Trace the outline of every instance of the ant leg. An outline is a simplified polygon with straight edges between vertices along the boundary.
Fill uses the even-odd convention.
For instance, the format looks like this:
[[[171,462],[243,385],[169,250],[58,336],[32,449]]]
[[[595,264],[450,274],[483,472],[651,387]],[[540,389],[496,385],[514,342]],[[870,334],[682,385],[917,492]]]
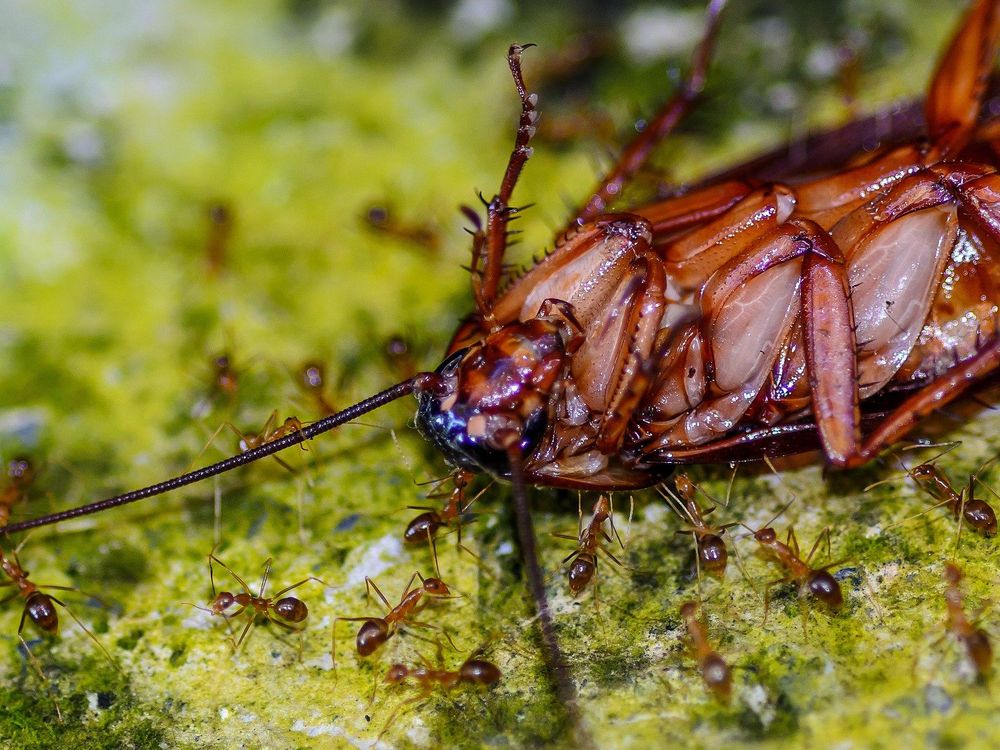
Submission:
[[[447,631],[444,627],[431,623],[427,623],[419,621],[409,621],[406,627],[414,627],[437,631],[441,633],[448,642],[449,646],[455,651],[460,651]],[[410,632],[409,636],[422,640],[428,640]]]
[[[35,671],[40,679],[48,688],[52,687],[51,683],[44,674],[38,661],[23,636],[23,629],[27,612],[26,608],[22,613],[17,635],[26,656],[28,662]],[[49,691],[53,701],[59,723],[62,724],[64,721],[58,699],[53,691]]]
[[[252,592],[247,583],[231,568],[217,557],[215,556],[214,549],[209,555],[210,576],[212,573],[212,564],[213,562],[219,565],[229,572],[242,588],[246,594],[253,596]],[[213,580],[213,596],[214,594],[214,578]]]
[[[789,526],[786,538],[786,543],[792,550],[795,556],[801,559],[801,555],[799,545],[794,530],[794,526]]]
[[[52,601],[62,607],[95,644],[103,654],[111,665],[120,673],[124,674],[120,667],[96,636],[75,614],[65,603],[55,597],[49,596]]]
[[[221,483],[219,477],[217,476],[213,478],[213,509],[214,513],[213,524],[213,540],[216,548],[221,542],[221,530],[222,500]]]
[[[273,600],[279,598],[286,593],[305,584],[306,583],[311,581],[316,582],[327,588],[331,588],[330,584],[319,578],[314,576],[310,576],[296,583],[284,588],[272,595]]]
[[[831,558],[832,552],[830,537],[830,527],[826,526],[817,537],[808,555],[805,559],[807,565],[811,562],[812,558],[824,537],[826,538],[827,554],[827,559]]]
[[[367,576],[365,577],[366,587],[366,598],[370,597],[370,592],[373,588],[380,600],[381,600],[387,611],[391,611],[392,607],[373,579]],[[408,583],[407,592],[410,585]],[[413,579],[412,577],[411,577],[411,584]],[[373,618],[365,618],[369,620]]]
[[[581,225],[606,212],[609,205],[633,176],[642,168],[658,143],[672,132],[691,109],[703,90],[722,11],[726,4],[726,0],[710,0],[706,14],[706,25],[701,39],[695,51],[691,69],[678,90],[649,121],[646,127],[623,151],[614,167],[604,177],[578,213],[570,224]]]
[[[231,640],[234,654],[238,652],[242,644],[255,626],[256,618],[256,612],[252,609],[248,609],[248,615],[246,624],[237,640]]]
[[[425,701],[431,692],[425,688],[423,693],[408,699],[399,704],[390,716],[383,728],[375,740],[377,745],[381,739],[389,730],[398,718],[404,713],[404,709],[408,706],[421,701]]]
[[[264,569],[260,583],[257,598],[263,598],[265,589],[270,573],[272,562],[272,558],[268,557],[264,564]]]

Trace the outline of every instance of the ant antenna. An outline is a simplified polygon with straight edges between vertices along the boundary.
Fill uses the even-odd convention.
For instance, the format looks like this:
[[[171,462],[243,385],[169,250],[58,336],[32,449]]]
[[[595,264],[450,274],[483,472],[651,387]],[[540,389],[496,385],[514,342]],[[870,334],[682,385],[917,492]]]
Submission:
[[[412,393],[434,388],[438,381],[438,376],[431,373],[421,373],[374,395],[330,416],[313,423],[280,438],[208,466],[172,478],[156,484],[64,511],[9,525],[4,529],[4,533],[11,533],[48,525],[99,512],[171,491],[216,476],[275,454],[338,427],[382,406]]]

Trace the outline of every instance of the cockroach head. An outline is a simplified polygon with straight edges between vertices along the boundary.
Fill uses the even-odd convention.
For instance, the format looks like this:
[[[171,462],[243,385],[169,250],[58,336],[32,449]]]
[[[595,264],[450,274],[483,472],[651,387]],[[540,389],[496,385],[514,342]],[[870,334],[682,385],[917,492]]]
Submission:
[[[416,421],[417,428],[457,467],[473,471],[484,471],[500,476],[509,476],[511,452],[527,460],[545,435],[552,399],[558,390],[575,336],[563,319],[541,316],[522,323],[511,323],[491,333],[480,341],[449,356],[436,371],[437,381],[432,388],[423,388],[418,391],[419,406]]]

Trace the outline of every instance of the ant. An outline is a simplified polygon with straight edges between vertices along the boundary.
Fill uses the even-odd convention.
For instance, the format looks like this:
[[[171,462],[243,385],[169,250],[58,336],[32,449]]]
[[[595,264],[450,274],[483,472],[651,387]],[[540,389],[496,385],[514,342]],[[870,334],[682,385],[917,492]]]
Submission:
[[[336,617],[333,622],[331,652],[334,667],[336,663],[336,626],[339,621],[362,622],[356,637],[356,648],[359,656],[366,657],[372,654],[400,629],[404,623],[414,627],[442,630],[454,649],[450,638],[445,631],[437,626],[408,619],[413,615],[424,596],[430,599],[445,599],[456,598],[442,579],[431,577],[425,578],[415,571],[406,586],[398,604],[393,608],[372,578],[366,576],[366,597],[374,590],[387,611],[385,617],[358,616]],[[413,587],[414,580],[419,578],[420,586]]]
[[[828,572],[828,568],[840,562],[834,562],[815,569],[809,563],[825,535],[829,549],[829,529],[824,529],[817,539],[805,560],[801,558],[798,543],[793,529],[789,529],[785,543],[780,542],[774,529],[769,526],[756,531],[742,524],[750,532],[755,540],[770,557],[786,569],[786,575],[782,578],[768,583],[765,592],[765,612],[764,621],[766,622],[770,598],[770,589],[775,585],[786,582],[794,582],[799,586],[799,597],[810,594],[835,611],[843,604],[843,597],[839,584],[833,576]]]
[[[384,348],[384,357],[397,376],[401,378],[410,378],[417,374],[418,368],[411,350],[411,345],[405,337],[399,334],[395,334],[388,339]]]
[[[216,556],[214,550],[208,555],[212,597],[207,607],[193,606],[214,616],[222,616],[228,622],[246,612],[247,621],[238,639],[230,638],[234,653],[238,651],[260,616],[290,631],[301,631],[301,625],[308,616],[308,607],[302,600],[294,596],[284,596],[289,592],[311,581],[327,586],[321,579],[311,576],[284,588],[269,597],[264,595],[271,569],[272,558],[268,558],[264,564],[264,571],[255,595],[243,578]],[[242,592],[234,594],[228,591],[216,593],[213,562],[225,569],[242,588]],[[231,607],[236,607],[235,611],[226,613]]]
[[[302,388],[312,399],[321,418],[335,414],[337,410],[326,395],[326,372],[324,363],[316,361],[308,361],[303,364],[298,373],[299,384]]]
[[[365,212],[364,221],[372,229],[386,235],[403,241],[412,243],[425,249],[432,255],[439,249],[441,242],[439,234],[431,225],[407,222],[397,217],[393,209],[386,205],[373,204]]]
[[[693,650],[698,661],[700,672],[705,683],[722,702],[728,702],[731,692],[731,670],[719,654],[711,647],[708,637],[706,624],[703,618],[698,616],[699,605],[693,601],[687,601],[680,607],[680,613],[685,622]]]
[[[964,611],[962,594],[959,585],[963,577],[961,570],[954,563],[946,563],[944,575],[947,586],[944,596],[947,608],[947,619],[946,626],[964,646],[979,678],[984,681],[988,676],[992,665],[992,646],[985,631],[976,627],[969,619]]]
[[[425,511],[414,518],[408,525],[402,537],[407,544],[417,544],[427,541],[434,550],[434,541],[440,528],[455,526],[458,532],[458,547],[478,559],[477,555],[462,544],[461,538],[463,518],[474,503],[488,487],[481,491],[466,503],[465,498],[466,489],[475,476],[473,473],[459,469],[450,476],[455,485],[443,509],[439,510],[426,506],[407,506],[408,508]],[[439,495],[433,494],[428,497],[439,497]],[[436,555],[435,553],[435,568],[437,571]]]
[[[0,582],[0,587],[13,586],[17,589],[0,602],[0,605],[16,596],[21,596],[25,601],[17,632],[17,636],[32,667],[44,682],[48,681],[23,635],[23,631],[26,619],[30,619],[42,632],[54,635],[58,633],[59,619],[55,604],[61,606],[93,641],[116,670],[121,670],[110,654],[93,633],[72,611],[65,603],[41,589],[80,592],[75,588],[56,585],[39,585],[29,580],[29,573],[21,565],[18,557],[19,547],[7,557],[0,548],[0,568],[9,580]],[[64,721],[58,701],[53,698],[59,722]],[[98,599],[88,594],[91,598]]]
[[[409,705],[427,698],[431,693],[435,685],[444,690],[451,690],[463,684],[487,687],[496,684],[503,677],[500,669],[491,662],[477,658],[474,652],[457,670],[453,671],[433,668],[422,656],[423,666],[411,667],[397,663],[392,665],[387,672],[385,682],[391,685],[399,685],[409,680],[420,685],[421,689],[420,694],[404,701],[396,708],[387,721],[379,737],[380,738],[388,731],[404,709]]]
[[[216,277],[225,265],[228,246],[234,223],[234,214],[232,208],[223,201],[213,201],[207,206],[206,213],[208,224],[208,234],[205,245],[205,252],[208,263],[209,274]]]
[[[932,463],[923,463],[907,471],[911,478],[926,492],[939,502],[935,507],[944,506],[958,519],[985,536],[994,536],[997,531],[997,518],[994,510],[987,502],[974,497],[974,484],[978,479],[978,472],[970,476],[968,488],[960,492],[956,492],[946,475]]]
[[[213,376],[213,385],[216,392],[231,400],[235,398],[239,389],[239,374],[233,365],[229,352],[223,352],[212,358]]]
[[[621,567],[622,563],[608,549],[605,543],[610,543],[614,540],[604,529],[604,523],[609,521],[611,529],[620,546],[625,548],[614,524],[613,509],[609,496],[601,495],[595,503],[591,520],[585,527],[581,525],[580,529],[576,537],[567,534],[555,533],[555,537],[579,542],[577,548],[561,562],[570,564],[568,571],[568,583],[573,596],[577,596],[590,582],[597,572],[599,552],[603,552],[612,562]],[[582,524],[582,508],[579,515]],[[597,591],[595,582],[595,599]]]
[[[0,491],[0,528],[5,527],[10,520],[12,507],[16,504],[25,500],[29,489],[36,477],[36,473],[33,463],[30,458],[21,456],[13,458],[8,464],[7,469],[8,482]]]
[[[721,536],[727,528],[739,525],[735,522],[719,526],[711,526],[705,522],[704,517],[715,511],[716,505],[703,511],[696,500],[697,487],[686,474],[681,473],[674,478],[675,494],[663,485],[657,488],[659,493],[668,503],[673,511],[682,518],[690,523],[690,527],[677,530],[677,534],[690,533],[695,541],[696,553],[696,561],[699,571],[703,569],[710,574],[720,578],[724,575],[728,561],[728,555],[725,543]]]

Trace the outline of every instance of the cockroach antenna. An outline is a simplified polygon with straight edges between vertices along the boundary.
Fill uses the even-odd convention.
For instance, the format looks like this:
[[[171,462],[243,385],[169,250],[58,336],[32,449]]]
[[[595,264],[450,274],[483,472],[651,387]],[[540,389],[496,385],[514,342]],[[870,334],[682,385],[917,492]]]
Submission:
[[[152,485],[71,509],[9,525],[3,531],[8,534],[49,525],[100,512],[172,491],[230,471],[245,465],[250,464],[309,440],[412,393],[434,390],[440,381],[438,376],[432,373],[421,373],[330,416],[289,433],[284,436],[218,462]]]

